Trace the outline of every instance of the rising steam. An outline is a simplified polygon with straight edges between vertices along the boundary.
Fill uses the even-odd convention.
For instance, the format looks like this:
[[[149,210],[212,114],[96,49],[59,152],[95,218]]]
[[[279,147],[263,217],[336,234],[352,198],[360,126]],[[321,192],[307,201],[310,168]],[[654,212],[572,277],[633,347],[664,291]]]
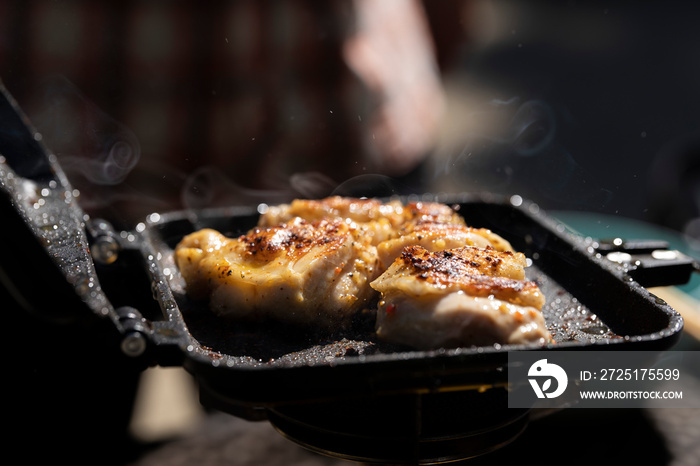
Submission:
[[[542,203],[604,206],[610,202],[612,193],[597,182],[595,174],[587,172],[572,153],[566,147],[567,143],[563,134],[568,116],[563,112],[557,112],[552,106],[541,100],[530,100],[521,103],[520,99],[515,98],[508,100],[493,100],[455,121],[464,123],[460,136],[439,147],[432,162],[434,170],[432,183],[442,190],[461,191],[486,191],[499,194],[521,194]]]
[[[109,116],[81,93],[73,84],[63,77],[53,77],[43,87],[43,100],[39,113],[33,117],[34,123],[55,152],[61,165],[68,175],[75,179],[79,176],[84,178],[90,183],[102,186],[112,186],[122,183],[139,161],[141,153],[140,144],[134,133],[125,126]]]
[[[291,175],[287,185],[275,190],[252,189],[244,187],[230,179],[223,171],[216,167],[205,166],[198,169],[185,179],[181,195],[183,207],[190,210],[237,205],[253,205],[261,203],[285,203],[297,198],[316,199],[334,195],[356,197],[386,197],[400,193],[402,188],[397,181],[390,177],[376,174],[356,176],[339,183],[318,172],[299,172]]]

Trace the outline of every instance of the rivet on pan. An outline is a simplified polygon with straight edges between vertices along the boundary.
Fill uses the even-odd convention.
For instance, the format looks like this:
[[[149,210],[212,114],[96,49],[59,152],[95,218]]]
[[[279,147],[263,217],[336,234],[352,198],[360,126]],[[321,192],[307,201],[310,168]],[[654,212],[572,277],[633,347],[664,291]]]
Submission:
[[[94,243],[91,247],[91,252],[94,259],[98,262],[104,264],[110,264],[115,262],[118,258],[120,247],[117,241],[111,235],[102,235],[96,239]]]
[[[121,343],[120,347],[123,353],[131,357],[137,357],[141,355],[145,352],[147,345],[146,340],[143,335],[139,332],[131,332],[126,334]]]

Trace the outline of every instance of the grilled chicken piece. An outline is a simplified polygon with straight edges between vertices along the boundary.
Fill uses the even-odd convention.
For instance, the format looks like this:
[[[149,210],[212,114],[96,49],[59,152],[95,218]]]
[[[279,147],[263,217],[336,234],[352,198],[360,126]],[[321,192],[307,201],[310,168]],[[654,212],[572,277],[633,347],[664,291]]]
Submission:
[[[490,247],[498,251],[513,251],[512,247],[508,241],[487,229],[481,228],[473,228],[462,224],[444,223],[429,221],[422,221],[414,223],[409,223],[400,229],[388,239],[378,244],[377,249],[380,261],[385,268],[392,264],[406,246],[419,245],[431,252],[467,246],[472,246],[482,248]]]
[[[318,200],[296,199],[290,203],[269,207],[267,211],[261,215],[259,226],[272,226],[289,221],[296,217],[311,221],[334,218],[349,219],[356,222],[365,223],[380,219],[386,219],[392,224],[402,223],[403,207],[401,203],[397,201],[385,203],[375,199],[363,199],[333,196]]]
[[[470,246],[436,252],[431,252],[420,246],[409,246],[380,277],[370,284],[373,288],[381,293],[376,325],[377,335],[382,339],[423,349],[442,347],[538,342],[543,343],[550,340],[541,311],[545,299],[535,283],[525,280],[525,257],[520,253],[500,252],[490,248],[484,249]]]
[[[426,222],[461,225],[465,225],[464,219],[453,209],[445,204],[434,202],[410,202],[404,207],[403,224]]]
[[[323,219],[341,219],[347,222],[356,224],[367,232],[371,239],[372,244],[376,245],[395,235],[398,229],[408,224],[428,221],[438,223],[447,223],[464,225],[464,220],[452,209],[448,205],[432,202],[412,202],[405,205],[398,201],[383,202],[375,199],[363,199],[334,196],[319,200],[311,200],[297,199],[288,204],[269,207],[268,211],[261,215],[258,226],[272,226],[289,221],[298,217],[308,221],[317,221]]]
[[[392,234],[396,226],[402,222],[403,207],[400,202],[383,203],[374,199],[360,199],[335,196],[324,199],[316,200],[295,199],[290,203],[271,207],[260,216],[258,226],[268,227],[287,222],[297,217],[312,222],[322,220],[339,219],[365,230],[372,243],[376,245],[387,238]]]
[[[205,229],[186,236],[176,248],[175,257],[186,284],[188,294],[196,299],[209,298],[211,310],[220,315],[253,320],[263,320],[270,317],[278,321],[306,326],[341,328],[349,323],[352,315],[366,306],[376,294],[368,285],[378,274],[376,250],[363,230],[355,228],[341,220],[324,220],[309,222],[296,218],[286,223],[268,228],[259,227],[238,238],[228,238],[213,230]]]

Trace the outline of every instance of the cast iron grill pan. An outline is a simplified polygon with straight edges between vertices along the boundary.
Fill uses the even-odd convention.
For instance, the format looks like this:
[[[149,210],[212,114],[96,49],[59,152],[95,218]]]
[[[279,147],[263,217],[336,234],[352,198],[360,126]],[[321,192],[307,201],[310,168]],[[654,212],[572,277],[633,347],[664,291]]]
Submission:
[[[494,385],[504,376],[499,370],[507,351],[538,348],[526,346],[469,347],[448,350],[418,351],[378,341],[374,336],[372,313],[360,314],[351,330],[334,334],[321,334],[269,324],[240,324],[214,316],[207,308],[207,303],[189,301],[173,259],[173,249],[184,235],[203,227],[214,228],[231,237],[245,233],[257,223],[257,208],[234,208],[161,214],[146,224],[143,237],[148,257],[156,257],[149,266],[155,283],[168,283],[156,298],[167,303],[183,324],[182,331],[196,343],[189,347],[185,364],[196,373],[206,373],[205,383],[220,384],[238,400],[262,403],[300,399],[351,396],[382,391],[430,390]],[[682,320],[676,311],[650,293],[626,270],[608,261],[595,251],[595,241],[570,234],[564,226],[547,217],[535,204],[525,202],[517,206],[504,199],[481,195],[425,196],[421,199],[443,202],[453,206],[471,226],[489,228],[505,238],[533,262],[527,270],[528,278],[537,282],[546,296],[545,319],[556,343],[546,349],[666,349],[675,342],[682,327]],[[282,383],[285,390],[276,390]]]
[[[351,330],[336,334],[318,334],[270,325],[249,325],[223,321],[208,310],[206,302],[190,302],[173,261],[173,249],[185,234],[207,226],[233,237],[252,229],[258,218],[256,207],[159,214],[143,226],[147,254],[154,258],[149,265],[154,281],[167,283],[156,296],[167,301],[194,344],[188,348],[184,364],[199,380],[203,403],[248,419],[267,419],[286,437],[314,451],[353,460],[375,463],[437,464],[484,454],[515,440],[526,427],[529,417],[528,409],[507,409],[507,351],[539,348],[527,346],[495,346],[420,351],[384,343],[374,338],[372,314],[359,316]],[[664,350],[675,344],[683,325],[678,313],[643,288],[644,273],[614,265],[597,252],[597,242],[573,235],[530,202],[516,205],[507,200],[486,195],[425,196],[421,199],[452,204],[471,226],[491,228],[532,260],[527,277],[536,281],[547,298],[543,313],[556,342],[545,348],[574,350],[629,349]]]

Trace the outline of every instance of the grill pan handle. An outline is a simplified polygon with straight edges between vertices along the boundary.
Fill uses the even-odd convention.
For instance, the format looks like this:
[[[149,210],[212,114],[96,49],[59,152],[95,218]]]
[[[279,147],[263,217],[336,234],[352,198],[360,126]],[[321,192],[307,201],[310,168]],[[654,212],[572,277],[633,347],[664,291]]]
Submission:
[[[46,151],[41,142],[41,135],[35,131],[27,118],[19,109],[17,103],[0,81],[0,122],[0,153],[4,158],[6,163],[13,168],[16,174],[24,178],[37,181],[54,179],[58,174],[47,156]]]
[[[628,240],[618,238],[599,240],[596,250],[610,261],[621,265],[628,275],[644,287],[652,287],[682,285],[689,282],[694,272],[700,272],[700,264],[693,258],[677,250],[669,249],[669,242],[654,239]]]
[[[90,220],[77,202],[75,192],[55,157],[43,143],[41,135],[32,125],[17,103],[0,80],[0,207],[0,217],[3,221],[0,239],[22,253],[22,260],[18,260],[11,254],[0,257],[0,293],[10,295],[17,306],[29,323],[20,327],[32,328],[42,326],[55,327],[55,333],[98,327],[100,331],[85,332],[85,338],[97,338],[100,345],[111,347],[121,345],[122,351],[129,356],[139,356],[143,346],[141,321],[123,309],[116,310],[108,298],[95,268],[95,260],[99,265],[116,261],[119,249],[114,232],[100,223]],[[41,283],[41,291],[37,293],[37,283]]]

